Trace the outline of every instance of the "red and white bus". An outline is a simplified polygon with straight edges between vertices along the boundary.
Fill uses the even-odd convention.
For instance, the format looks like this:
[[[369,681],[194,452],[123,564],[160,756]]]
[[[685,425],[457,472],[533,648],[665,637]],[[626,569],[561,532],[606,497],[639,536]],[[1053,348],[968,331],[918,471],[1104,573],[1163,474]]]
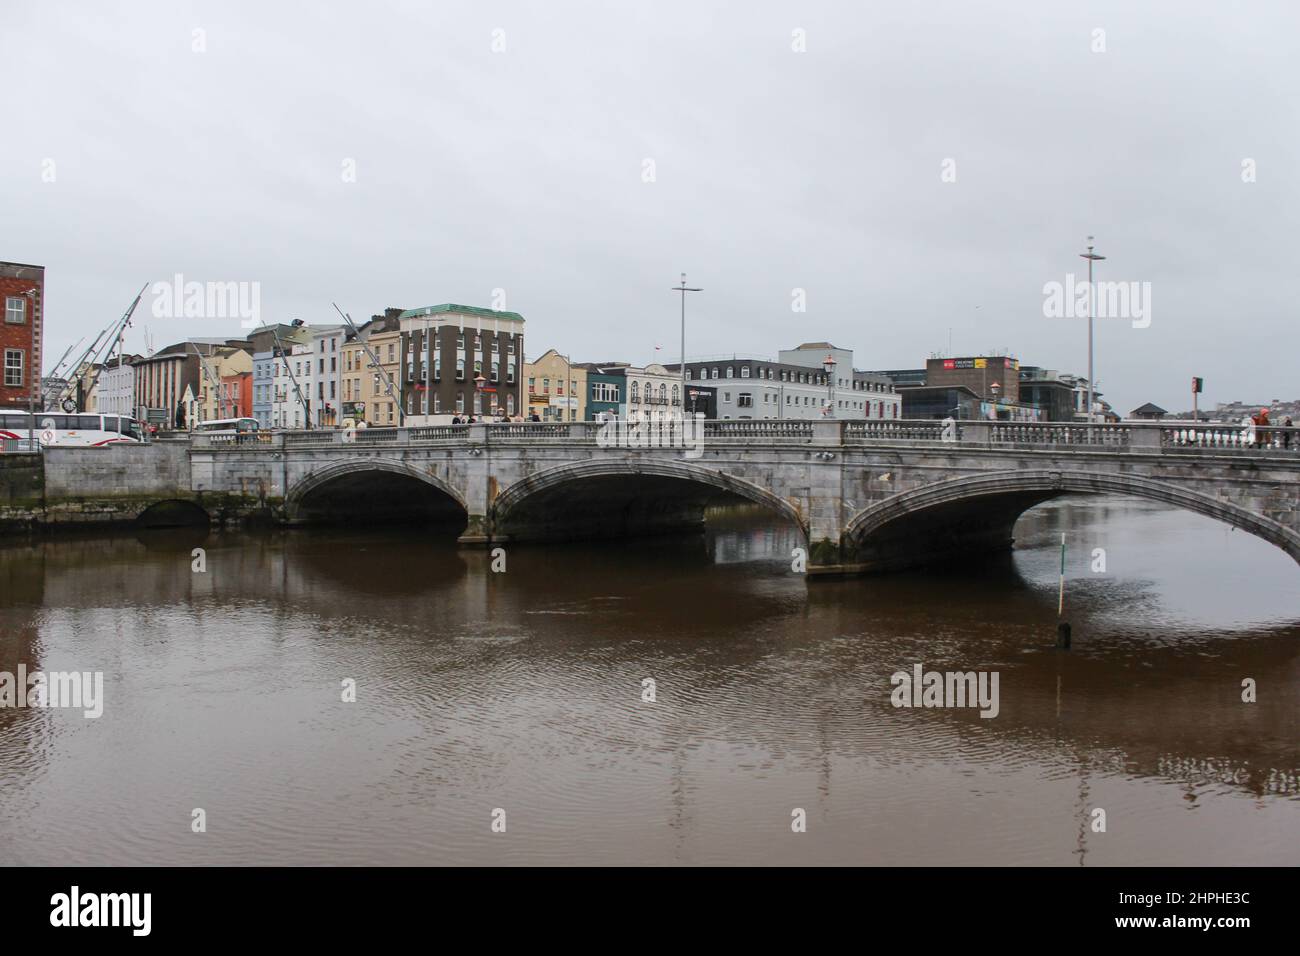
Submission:
[[[141,430],[138,422],[128,416],[87,413],[38,412],[35,415],[35,437],[31,433],[33,417],[28,411],[0,410],[0,440],[21,442],[26,446],[33,445],[32,438],[40,445],[66,447],[96,447],[117,443],[135,443],[141,441]]]

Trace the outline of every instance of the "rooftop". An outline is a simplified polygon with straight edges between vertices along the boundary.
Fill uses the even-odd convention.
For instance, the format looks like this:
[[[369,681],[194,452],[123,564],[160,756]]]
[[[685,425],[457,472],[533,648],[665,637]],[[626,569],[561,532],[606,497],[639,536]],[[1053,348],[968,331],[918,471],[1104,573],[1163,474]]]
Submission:
[[[450,303],[442,304],[403,311],[398,319],[416,318],[438,314],[465,314],[483,317],[514,320],[524,322],[523,316],[515,312],[476,307]]]

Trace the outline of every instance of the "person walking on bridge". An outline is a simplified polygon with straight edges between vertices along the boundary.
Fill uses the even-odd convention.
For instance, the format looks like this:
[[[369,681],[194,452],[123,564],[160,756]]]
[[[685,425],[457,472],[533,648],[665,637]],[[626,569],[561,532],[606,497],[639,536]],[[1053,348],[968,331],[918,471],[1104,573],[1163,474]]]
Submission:
[[[1257,447],[1264,448],[1270,444],[1271,436],[1266,427],[1270,424],[1268,414],[1268,408],[1260,408],[1258,415],[1254,416],[1253,420],[1256,426],[1256,443]]]

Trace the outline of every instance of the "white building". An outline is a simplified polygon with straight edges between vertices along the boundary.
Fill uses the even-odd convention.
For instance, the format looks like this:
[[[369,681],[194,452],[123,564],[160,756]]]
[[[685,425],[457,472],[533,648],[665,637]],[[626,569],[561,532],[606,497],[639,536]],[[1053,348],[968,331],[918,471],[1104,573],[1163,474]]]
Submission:
[[[312,327],[309,349],[312,354],[311,365],[311,390],[303,390],[309,399],[314,427],[331,427],[341,423],[341,417],[338,413],[341,393],[342,346],[345,340],[346,330],[344,326]]]
[[[308,415],[311,414],[313,389],[313,350],[311,344],[294,344],[290,349],[290,353],[279,362],[274,379],[274,393],[271,412],[272,424],[276,427],[299,429],[307,427]]]
[[[680,371],[671,371],[663,365],[652,363],[643,368],[627,366],[622,369],[625,376],[623,400],[620,406],[620,418],[630,422],[659,420],[679,415],[681,410],[681,388]]]
[[[818,341],[780,352],[777,360],[736,355],[687,361],[688,383],[713,387],[717,393],[717,417],[722,420],[771,419],[818,419],[881,420],[901,418],[901,398],[888,377],[853,369],[853,351]],[[833,362],[828,375],[827,358]]]
[[[131,364],[122,364],[110,363],[101,370],[97,386],[97,411],[104,414],[135,415],[134,402],[135,370]]]

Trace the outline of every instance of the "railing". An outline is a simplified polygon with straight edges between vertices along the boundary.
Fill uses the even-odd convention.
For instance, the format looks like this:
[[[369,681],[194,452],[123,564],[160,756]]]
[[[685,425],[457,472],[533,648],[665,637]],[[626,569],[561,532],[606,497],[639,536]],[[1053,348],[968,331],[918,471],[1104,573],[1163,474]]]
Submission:
[[[813,420],[722,420],[704,422],[704,437],[706,442],[719,440],[728,441],[742,441],[769,440],[801,442],[809,442],[814,436]]]
[[[705,444],[815,444],[820,446],[907,443],[956,443],[985,447],[1147,453],[1219,453],[1300,455],[1300,428],[1273,426],[1251,429],[1241,425],[1169,425],[1158,422],[1090,423],[1033,423],[966,420],[838,420],[761,419],[701,421]],[[606,424],[600,422],[526,422],[367,428],[345,431],[340,429],[278,430],[244,434],[195,432],[189,439],[194,449],[280,448],[351,444],[390,447],[445,444],[595,444]],[[684,428],[681,419],[668,416],[661,420],[645,420],[640,426],[663,436],[674,436]],[[687,431],[686,438],[694,442],[700,433]],[[633,428],[637,423],[622,422],[623,429]],[[695,427],[688,419],[685,429]]]
[[[1146,426],[1129,423],[1116,424],[997,422],[989,422],[991,433],[989,440],[995,444],[1067,446],[1129,447],[1134,427],[1141,428]]]
[[[1161,427],[1161,447],[1175,449],[1249,449],[1294,452],[1300,451],[1300,429],[1294,427],[1274,426],[1256,426],[1217,424],[1166,426]]]
[[[843,423],[845,441],[854,443],[865,442],[906,440],[943,441],[956,441],[960,435],[960,422],[946,423],[938,420],[850,420]]]

